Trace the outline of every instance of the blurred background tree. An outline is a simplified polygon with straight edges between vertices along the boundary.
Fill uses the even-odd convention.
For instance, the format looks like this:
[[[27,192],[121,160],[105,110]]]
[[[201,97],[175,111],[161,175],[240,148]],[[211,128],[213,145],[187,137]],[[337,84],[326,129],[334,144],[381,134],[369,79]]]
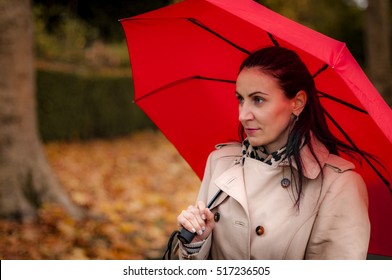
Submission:
[[[392,69],[392,56],[391,52],[392,48],[391,35],[391,12],[392,6],[390,0],[370,0],[365,13],[365,17],[366,59],[366,68],[370,79],[389,105],[392,106],[392,81],[391,77]]]
[[[56,203],[64,207],[70,215],[77,219],[82,213],[77,207],[73,205],[55,177],[44,155],[37,128],[36,118],[34,49],[32,8],[29,0],[0,0],[0,217],[11,218],[25,221],[36,217],[38,209],[44,203]]]

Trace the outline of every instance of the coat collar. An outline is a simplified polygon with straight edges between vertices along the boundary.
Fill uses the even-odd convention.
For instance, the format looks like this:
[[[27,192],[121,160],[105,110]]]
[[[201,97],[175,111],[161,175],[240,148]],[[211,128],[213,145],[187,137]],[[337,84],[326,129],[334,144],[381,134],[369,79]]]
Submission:
[[[314,152],[321,166],[321,168],[312,153],[310,148],[308,144],[303,147],[300,151],[304,176],[310,179],[315,179],[320,173],[322,169],[326,163],[329,157],[329,152],[325,146],[313,136],[312,132],[311,134],[310,141]],[[243,169],[241,164],[237,160],[234,165],[224,172],[216,179],[215,183],[219,186],[225,187],[225,191],[231,189],[231,187],[239,181],[243,181]],[[284,159],[278,166],[282,167],[289,166],[289,163],[287,159]],[[298,170],[297,166],[293,160],[293,167]]]
[[[228,196],[232,197],[237,200],[248,214],[248,207],[243,168],[242,164],[237,160],[235,164],[229,168],[216,178],[214,182],[216,186],[224,192],[212,207],[213,208],[218,205]],[[321,168],[312,154],[309,145],[305,145],[300,151],[302,160],[303,170],[304,176],[310,179],[315,179],[321,173]],[[311,139],[310,139],[314,153],[316,154],[321,166],[324,167],[329,157],[329,150],[311,134]],[[282,161],[277,168],[282,167],[289,166],[288,159]],[[297,169],[294,161],[293,166]]]

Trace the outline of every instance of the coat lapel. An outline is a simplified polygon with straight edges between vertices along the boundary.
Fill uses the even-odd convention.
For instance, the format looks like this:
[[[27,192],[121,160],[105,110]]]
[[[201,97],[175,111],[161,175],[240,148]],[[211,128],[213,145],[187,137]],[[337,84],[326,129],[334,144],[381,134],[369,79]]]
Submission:
[[[245,186],[244,183],[244,177],[243,168],[241,164],[236,164],[227,170],[223,173],[215,180],[215,184],[218,188],[224,192],[219,198],[217,202],[213,204],[215,206],[219,205],[228,195],[240,203],[247,215],[249,216],[247,199]]]

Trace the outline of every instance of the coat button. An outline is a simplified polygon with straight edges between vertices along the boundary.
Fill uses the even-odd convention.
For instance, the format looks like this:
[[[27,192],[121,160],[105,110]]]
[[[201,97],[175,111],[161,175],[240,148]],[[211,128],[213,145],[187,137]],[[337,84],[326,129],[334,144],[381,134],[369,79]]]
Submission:
[[[214,215],[214,221],[217,222],[220,220],[220,213],[218,212],[217,211]]]
[[[262,235],[264,234],[264,227],[262,226],[257,226],[255,231],[257,235],[261,236]]]
[[[284,189],[285,188],[289,187],[291,182],[290,181],[288,178],[283,178],[281,181],[281,185]]]

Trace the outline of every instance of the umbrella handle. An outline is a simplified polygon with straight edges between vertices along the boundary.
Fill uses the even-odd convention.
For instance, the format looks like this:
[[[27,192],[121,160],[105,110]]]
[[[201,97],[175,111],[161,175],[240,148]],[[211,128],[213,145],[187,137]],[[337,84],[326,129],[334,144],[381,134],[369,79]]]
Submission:
[[[196,233],[193,233],[189,231],[184,228],[183,227],[178,235],[178,239],[184,244],[189,244],[193,239],[196,235]],[[207,208],[211,208],[212,205],[220,195],[223,191],[221,190],[219,190],[214,196],[209,203],[208,202]]]
[[[188,244],[193,240],[196,235],[196,233],[193,233],[189,231],[184,228],[183,227],[178,235],[178,239],[184,244]]]

